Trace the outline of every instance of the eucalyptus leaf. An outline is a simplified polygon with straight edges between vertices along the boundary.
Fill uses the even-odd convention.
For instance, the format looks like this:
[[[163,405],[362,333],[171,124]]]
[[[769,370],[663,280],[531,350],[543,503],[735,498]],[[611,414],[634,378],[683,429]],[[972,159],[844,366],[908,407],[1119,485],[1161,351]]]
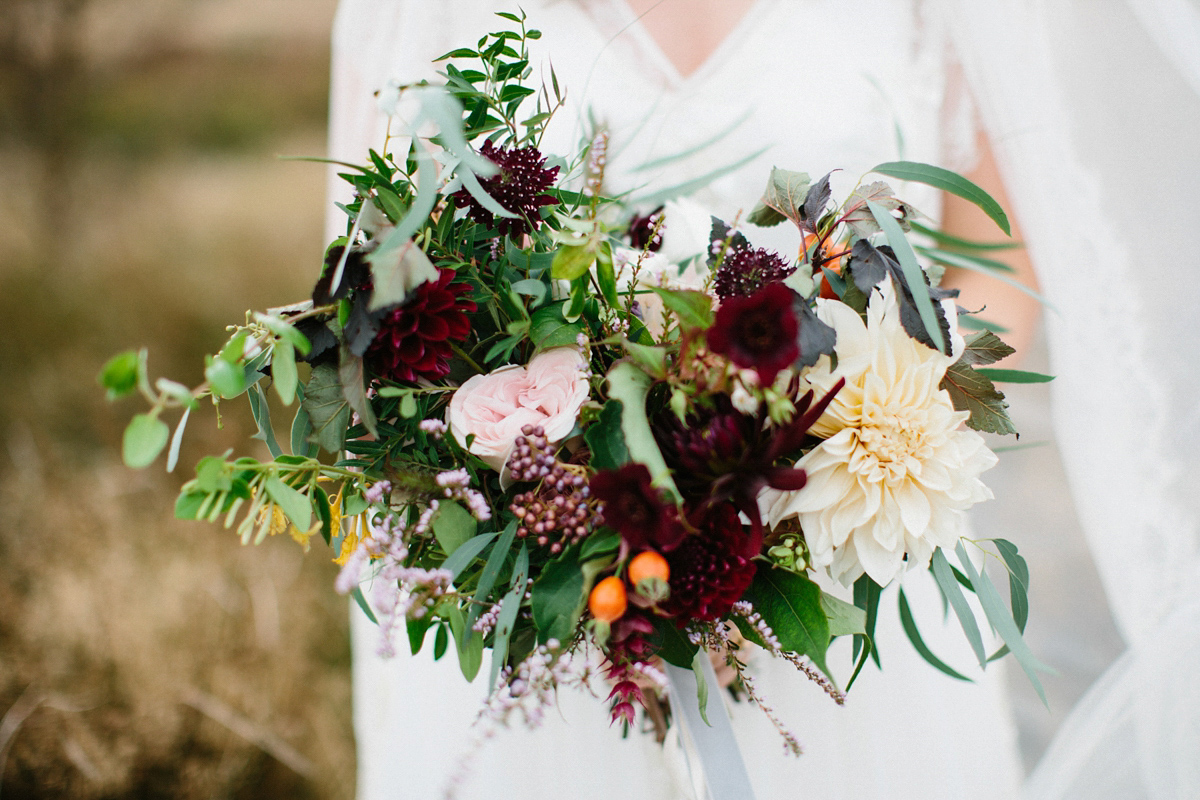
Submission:
[[[378,620],[362,592],[360,587],[356,586],[350,592],[352,597],[368,619],[373,623],[378,625]]]
[[[177,464],[184,431],[186,427],[191,411],[191,407],[185,407],[182,415],[178,423],[170,444],[167,462],[167,472],[173,472]]]
[[[503,566],[512,548],[516,533],[517,522],[514,518],[505,528],[492,550],[480,575],[466,622],[468,628],[472,626],[479,615],[481,608],[485,605]]]
[[[410,646],[411,654],[415,656],[421,651],[429,629],[433,625],[434,621],[429,614],[419,618],[408,617],[406,621],[406,631]]]
[[[477,535],[458,546],[442,565],[442,568],[450,572],[455,580],[500,534],[499,532],[492,532]]]
[[[99,384],[107,390],[107,396],[110,401],[127,395],[133,392],[137,387],[139,379],[139,354],[135,351],[127,351],[114,356],[105,363],[97,377]]]
[[[323,364],[314,368],[306,388],[302,405],[311,419],[312,431],[309,438],[327,452],[337,455],[342,451],[351,412],[350,406],[343,393],[337,369],[331,365]]]
[[[448,556],[452,555],[458,548],[474,537],[477,529],[477,522],[473,516],[457,502],[449,500],[441,500],[432,523],[433,532],[444,553]]]
[[[963,631],[981,667],[986,665],[987,657],[982,638],[974,613],[968,604],[960,586],[940,547],[934,551],[931,561],[931,571],[943,595],[953,609]]]
[[[618,292],[611,245],[606,241],[601,243],[597,251],[596,268],[597,283],[606,302],[612,308],[617,308],[620,303]]]
[[[709,688],[705,672],[705,663],[709,657],[706,650],[698,649],[690,665],[695,677],[697,688],[697,697],[700,716],[705,723],[711,727],[712,723],[709,721],[707,710],[709,694]]]
[[[632,460],[645,465],[651,474],[654,485],[669,492],[673,498],[679,499],[679,493],[650,427],[645,408],[646,400],[653,379],[629,361],[619,361],[610,368],[607,376],[609,397],[622,403],[621,425],[629,455]]]
[[[122,449],[123,462],[131,468],[140,469],[150,465],[167,445],[171,433],[169,427],[154,414],[138,414],[133,417],[124,431]]]
[[[900,588],[898,596],[899,611],[902,626],[911,643],[921,657],[937,669],[953,678],[967,682],[974,682],[970,678],[958,672],[937,657],[924,642],[917,628],[904,591]]]
[[[538,631],[538,640],[542,645],[553,638],[562,643],[570,642],[587,600],[585,575],[580,565],[578,548],[571,548],[566,551],[561,558],[546,565],[532,587],[532,611],[534,623]]]
[[[1027,384],[1046,383],[1054,380],[1055,376],[1029,371],[1011,369],[989,368],[978,368],[976,372],[994,382],[1003,382],[1021,384]]]
[[[489,678],[489,693],[493,690],[502,667],[507,659],[510,639],[526,590],[526,583],[529,566],[529,558],[527,545],[523,543],[518,554],[513,571],[513,576],[509,592],[504,596],[493,634],[492,660]]]
[[[312,431],[312,426],[307,411],[303,405],[303,396],[301,396],[301,404],[297,409],[290,431],[290,450],[295,455],[309,456],[311,447],[309,441],[309,437]]]
[[[620,400],[610,400],[603,408],[598,419],[589,426],[584,437],[592,455],[590,464],[594,469],[601,470],[617,469],[629,461],[629,452],[626,446],[622,427],[623,405]]]
[[[280,339],[276,342],[273,349],[272,362],[272,374],[275,388],[278,395],[285,406],[290,406],[295,397],[298,379],[294,347],[290,341]]]
[[[277,458],[282,455],[282,450],[278,443],[272,425],[268,401],[265,393],[260,385],[256,384],[248,391],[248,398],[254,420],[258,429],[252,438],[259,439],[265,443],[273,458]]]
[[[1023,248],[1023,243],[1014,241],[1000,242],[978,242],[958,237],[930,228],[913,221],[912,226],[913,230],[930,237],[943,247],[959,250],[976,251],[993,251]]]
[[[868,201],[867,205],[894,251],[927,334],[936,347],[945,354],[950,352],[949,342],[940,325],[938,315],[928,289],[927,280],[902,229],[890,212],[872,201]]]
[[[287,485],[277,475],[270,475],[264,482],[263,486],[268,495],[274,503],[280,507],[297,530],[304,532],[310,529],[312,522],[312,510],[311,503],[307,495]]]
[[[1041,671],[1053,674],[1054,671],[1039,661],[1026,644],[1011,612],[1005,607],[1002,599],[985,571],[976,570],[960,539],[955,550],[964,571],[974,587],[987,618],[1015,657],[1044,704],[1047,704],[1045,693],[1037,673]]]
[[[712,297],[706,292],[694,290],[672,289],[651,286],[650,289],[661,298],[666,309],[676,314],[681,325],[687,328],[706,330],[712,325],[714,316],[712,308]]]
[[[902,180],[921,183],[950,193],[972,202],[987,214],[1005,234],[1011,235],[1011,226],[1003,209],[986,191],[957,173],[928,164],[908,161],[896,161],[878,165],[872,171]]]

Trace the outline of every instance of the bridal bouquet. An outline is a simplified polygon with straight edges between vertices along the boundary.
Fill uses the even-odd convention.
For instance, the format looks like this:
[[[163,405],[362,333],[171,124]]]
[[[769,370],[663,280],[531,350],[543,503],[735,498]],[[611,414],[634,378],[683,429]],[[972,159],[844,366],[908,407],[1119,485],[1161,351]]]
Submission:
[[[557,85],[532,89],[527,43],[539,34],[513,15],[514,28],[447,55],[444,86],[390,87],[379,102],[416,99],[413,131],[342,175],[354,188],[345,235],[330,243],[310,300],[250,315],[207,364],[201,387],[148,379],[145,352],[118,355],[101,372],[112,397],[140,390],[153,407],[133,418],[124,435],[125,461],[144,468],[166,450],[173,469],[187,417],[207,397],[215,404],[245,396],[271,458],[211,456],[201,460],[177,500],[177,517],[222,523],[248,543],[285,532],[304,547],[323,540],[343,568],[336,584],[379,623],[382,648],[432,646],[436,659],[453,649],[465,678],[474,680],[490,650],[488,713],[502,721],[516,712],[535,724],[560,685],[585,683],[598,668],[607,671],[613,720],[634,723],[639,704],[661,713],[652,689],[663,663],[698,669],[711,652],[734,669],[744,692],[758,700],[745,666],[747,642],[793,663],[840,702],[843,695],[825,658],[833,637],[855,637],[853,679],[869,658],[881,589],[907,569],[930,569],[982,665],[1010,650],[1036,683],[1037,663],[1022,640],[1028,570],[1011,543],[960,539],[965,510],[992,495],[979,478],[997,460],[977,431],[1015,433],[992,379],[1024,379],[986,366],[1013,351],[981,326],[964,338],[968,317],[938,283],[942,264],[987,263],[967,247],[916,223],[917,214],[884,182],[863,182],[839,203],[825,179],[776,168],[744,227],[701,215],[684,200],[641,210],[608,193],[605,178],[608,133],[600,128],[568,159],[539,150],[542,134],[564,99]],[[974,200],[1005,228],[1003,212],[981,190],[953,173],[914,162],[878,166],[881,175],[927,183]],[[746,233],[773,224],[795,227],[795,249],[783,254],[753,246]],[[979,551],[995,554],[1010,574],[1009,606],[978,563]],[[997,654],[986,653],[968,591],[1006,644]],[[924,646],[901,591],[900,614],[914,644],[936,667],[958,675]],[[283,436],[273,421],[268,389],[294,414]],[[818,571],[853,589],[843,601],[812,580]],[[183,409],[173,439],[162,416]]]

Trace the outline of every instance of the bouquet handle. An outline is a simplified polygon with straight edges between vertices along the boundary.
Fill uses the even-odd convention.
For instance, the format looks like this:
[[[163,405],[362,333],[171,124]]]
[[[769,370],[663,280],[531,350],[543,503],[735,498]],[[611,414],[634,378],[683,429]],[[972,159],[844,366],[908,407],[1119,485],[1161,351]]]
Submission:
[[[684,735],[692,742],[699,764],[689,764],[690,768],[701,770],[708,795],[696,800],[755,800],[747,770],[722,698],[722,691],[709,658],[696,659],[702,664],[704,678],[709,688],[706,701],[707,724],[701,714],[698,702],[698,688],[696,676],[692,670],[665,664],[673,705]]]

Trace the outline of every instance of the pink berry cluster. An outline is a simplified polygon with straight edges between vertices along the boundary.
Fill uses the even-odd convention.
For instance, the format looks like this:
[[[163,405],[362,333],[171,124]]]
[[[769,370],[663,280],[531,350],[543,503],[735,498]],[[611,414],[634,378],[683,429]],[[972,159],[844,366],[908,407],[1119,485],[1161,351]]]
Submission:
[[[535,489],[516,495],[509,509],[518,517],[517,537],[533,538],[539,546],[549,547],[551,553],[556,554],[587,536],[600,522],[598,507],[583,476],[572,472],[568,466],[557,460],[542,428],[527,425],[522,430],[523,435],[517,438],[508,465],[511,477],[518,482],[540,482]]]

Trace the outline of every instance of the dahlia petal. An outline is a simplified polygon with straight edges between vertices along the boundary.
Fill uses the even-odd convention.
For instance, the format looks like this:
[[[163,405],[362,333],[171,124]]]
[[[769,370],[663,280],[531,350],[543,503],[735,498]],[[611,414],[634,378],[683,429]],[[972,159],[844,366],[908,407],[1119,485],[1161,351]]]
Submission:
[[[880,586],[887,586],[903,569],[904,548],[889,549],[880,543],[867,527],[856,530],[854,536],[854,543],[857,559],[866,573]]]

